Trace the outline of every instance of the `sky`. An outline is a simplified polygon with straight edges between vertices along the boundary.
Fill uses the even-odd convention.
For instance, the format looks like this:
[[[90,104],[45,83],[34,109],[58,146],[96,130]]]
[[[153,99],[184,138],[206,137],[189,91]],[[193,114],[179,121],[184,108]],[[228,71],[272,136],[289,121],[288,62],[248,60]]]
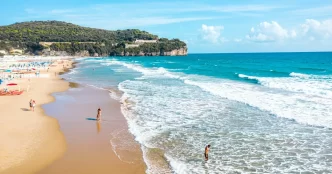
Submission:
[[[144,30],[162,37],[170,38],[179,38],[187,43],[189,53],[269,52],[296,52],[319,51],[332,51],[332,0],[300,0],[232,0],[184,0],[180,1],[170,0],[165,1],[141,0],[47,0],[1,0],[0,13],[0,25],[9,25],[18,22],[28,21],[55,20],[63,21],[89,27],[113,30],[134,28]]]

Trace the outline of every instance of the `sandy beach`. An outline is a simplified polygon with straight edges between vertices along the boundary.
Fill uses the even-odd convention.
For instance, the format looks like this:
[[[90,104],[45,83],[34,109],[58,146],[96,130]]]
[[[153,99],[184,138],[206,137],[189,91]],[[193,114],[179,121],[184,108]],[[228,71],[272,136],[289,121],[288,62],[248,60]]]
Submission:
[[[47,74],[48,78],[31,78],[30,81],[26,78],[19,79],[15,79],[11,81],[17,83],[24,92],[20,95],[14,96],[0,96],[0,108],[1,112],[0,117],[0,135],[1,139],[0,146],[0,173],[10,174],[13,173],[33,173],[48,165],[63,154],[66,148],[66,145],[64,137],[59,128],[58,122],[56,119],[46,116],[43,109],[42,110],[41,105],[54,101],[54,98],[50,94],[54,92],[66,91],[69,87],[68,82],[61,80],[59,76],[55,76],[55,72],[61,72],[63,69],[63,64],[59,64],[55,63],[47,73],[46,70],[41,70],[41,74]],[[30,99],[36,100],[36,105],[35,112],[29,111],[29,103]],[[67,64],[70,66],[70,62]]]
[[[54,63],[46,73],[46,70],[40,70],[41,77],[37,78],[27,78],[15,79],[11,82],[17,83],[24,92],[20,95],[14,96],[0,96],[0,136],[2,140],[0,143],[0,173],[8,174],[17,173],[101,173],[108,173],[112,172],[121,173],[145,173],[146,167],[143,161],[142,154],[138,143],[134,141],[134,137],[129,133],[126,121],[121,112],[119,102],[111,99],[107,90],[99,90],[67,82],[54,73],[60,74],[69,70],[72,66],[72,60],[64,63]],[[98,106],[102,108],[102,121],[98,122],[94,120]],[[35,100],[37,104],[34,112],[29,110],[29,103],[30,99]]]

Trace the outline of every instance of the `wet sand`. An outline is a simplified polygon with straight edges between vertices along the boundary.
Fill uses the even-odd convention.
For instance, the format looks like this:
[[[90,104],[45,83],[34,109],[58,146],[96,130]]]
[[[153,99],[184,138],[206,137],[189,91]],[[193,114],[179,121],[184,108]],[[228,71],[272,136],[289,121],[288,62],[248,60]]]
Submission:
[[[57,174],[61,173],[86,174],[96,173],[100,174],[107,173],[122,173],[126,174],[145,173],[146,167],[144,163],[141,150],[139,144],[134,141],[134,137],[128,132],[127,122],[121,112],[119,102],[110,98],[108,91],[96,89],[91,87],[72,85],[74,87],[64,92],[54,94],[56,101],[52,103],[43,106],[47,114],[57,119],[59,123],[66,140],[67,145],[67,149],[63,156],[46,168],[37,173],[40,174]],[[102,108],[102,120],[98,122],[95,120],[98,107]]]

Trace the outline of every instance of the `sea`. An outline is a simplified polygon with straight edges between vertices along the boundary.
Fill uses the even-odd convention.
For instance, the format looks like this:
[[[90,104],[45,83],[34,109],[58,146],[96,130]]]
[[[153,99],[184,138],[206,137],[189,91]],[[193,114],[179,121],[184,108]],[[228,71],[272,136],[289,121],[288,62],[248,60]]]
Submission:
[[[76,68],[64,76],[67,80],[111,91],[109,96],[122,102],[122,112],[126,119],[131,133],[135,136],[135,140],[140,143],[147,166],[147,173],[193,173],[197,174],[214,173],[332,173],[332,52],[307,52],[305,53],[254,53],[222,54],[191,54],[187,56],[157,57],[112,57],[79,59]],[[204,149],[207,144],[211,145],[208,162],[204,158]],[[168,165],[160,164],[164,162]]]

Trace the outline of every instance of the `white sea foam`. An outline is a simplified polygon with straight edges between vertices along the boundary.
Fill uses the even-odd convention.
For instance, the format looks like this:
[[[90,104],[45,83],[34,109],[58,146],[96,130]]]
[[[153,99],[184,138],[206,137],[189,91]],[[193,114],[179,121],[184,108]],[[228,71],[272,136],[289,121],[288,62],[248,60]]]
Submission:
[[[77,74],[79,72],[75,70],[76,69],[72,69],[66,74]]]
[[[304,74],[292,72],[292,73],[289,74],[290,76],[295,77],[307,78],[311,76],[307,74]]]
[[[185,83],[192,85],[198,86],[204,90],[221,97],[240,102],[247,104],[251,106],[256,107],[262,110],[268,111],[280,117],[284,117],[286,118],[293,119],[300,123],[318,126],[331,127],[332,129],[332,117],[331,113],[332,109],[332,98],[324,98],[316,96],[309,96],[301,94],[286,92],[277,92],[271,89],[244,83],[240,83],[232,81],[224,80],[212,79],[206,82],[198,80],[186,80]]]
[[[121,97],[113,91],[109,90],[110,93],[109,94],[111,98],[119,101],[121,100]]]
[[[171,73],[164,68],[160,67],[161,68],[145,68],[137,64],[132,64],[126,63],[119,61],[115,60],[111,60],[106,63],[103,64],[108,66],[111,65],[121,65],[125,67],[136,71],[141,73],[145,76],[165,76],[171,78],[181,78],[181,76],[176,75],[172,73]]]
[[[104,65],[119,65],[141,73],[142,77],[131,80],[127,80],[119,84],[119,89],[124,92],[121,99],[122,105],[121,109],[128,122],[129,130],[135,135],[135,139],[142,144],[144,159],[148,166],[147,173],[159,173],[164,171],[159,169],[154,160],[148,157],[147,149],[154,148],[162,149],[174,173],[257,173],[298,173],[306,171],[331,172],[332,158],[329,154],[331,149],[328,145],[332,143],[332,131],[328,129],[322,129],[314,126],[332,127],[331,109],[332,103],[331,99],[322,95],[311,95],[308,88],[302,87],[302,92],[296,90],[307,81],[315,82],[313,89],[321,92],[325,82],[315,77],[305,77],[265,78],[238,74],[240,78],[256,79],[261,85],[240,82],[203,76],[188,75],[172,72],[164,68],[146,68],[136,64],[127,63],[116,60],[107,60]],[[209,142],[212,146],[210,154],[211,160],[205,163],[203,157],[204,146]]]
[[[122,102],[123,103],[122,111],[127,119],[130,130],[135,136],[137,141],[138,141],[146,147],[151,148],[157,148],[162,142],[155,139],[156,138],[168,131],[180,127],[189,127],[197,121],[192,119],[191,116],[198,114],[202,114],[202,116],[206,117],[210,114],[201,109],[202,106],[207,106],[212,107],[211,110],[219,110],[223,108],[218,101],[211,99],[213,101],[207,102],[199,99],[205,95],[199,92],[195,94],[196,87],[183,88],[177,85],[173,86],[160,86],[142,81],[126,81],[119,84],[119,89],[125,92]],[[151,173],[159,173],[155,170],[157,169],[149,159],[148,157],[144,157],[148,167],[148,171]],[[181,113],[183,109],[186,110],[188,115]],[[171,165],[176,165],[176,162],[171,161]],[[196,144],[200,146],[201,142]],[[149,119],[149,122],[144,120]],[[159,105],[161,108],[157,109]],[[182,81],[179,85],[183,84]],[[196,98],[196,101],[192,101]],[[127,102],[132,101],[133,103]]]
[[[193,80],[189,77],[181,76],[170,72],[163,68],[154,69],[141,67],[142,66],[112,60],[109,64],[119,64],[142,73],[146,76],[163,76],[183,80],[187,84],[198,86],[202,89],[215,95],[247,104],[272,113],[278,116],[296,120],[300,123],[318,126],[332,127],[332,118],[331,114],[332,108],[332,101],[330,97],[332,93],[328,90],[332,89],[332,82],[308,81],[309,82],[288,78],[269,78],[249,76],[242,74],[237,75],[242,78],[256,79],[264,86],[272,88],[277,88],[285,90],[279,93],[271,89],[258,87],[254,85],[232,81],[203,77],[197,78]],[[293,73],[293,76],[298,77],[309,77],[311,76],[297,73]],[[290,91],[297,92],[304,92],[304,94],[290,93]],[[323,97],[327,95],[329,97]]]
[[[103,62],[108,60],[110,59],[105,59],[99,58],[95,59],[97,58],[85,58],[81,60],[84,60],[82,61],[91,62]]]
[[[96,89],[103,90],[107,90],[104,88],[100,87],[96,85],[87,84],[87,86],[89,86]]]
[[[289,92],[283,92],[279,93],[263,86],[205,77],[206,76],[187,76],[186,80],[170,78],[164,79],[162,84],[154,75],[140,80],[130,80],[120,83],[119,89],[125,92],[123,99],[123,112],[128,121],[130,130],[135,136],[137,141],[147,148],[159,148],[165,150],[165,156],[169,161],[174,173],[203,173],[207,170],[211,173],[224,173],[233,172],[246,173],[252,171],[259,173],[287,173],[297,171],[327,170],[332,160],[320,165],[317,160],[325,156],[316,152],[325,150],[324,144],[329,142],[332,138],[327,138],[332,132],[327,129],[320,129],[299,124],[295,122],[277,118],[251,107],[253,106],[269,113],[287,116],[291,119],[305,124],[330,126],[331,121],[329,113],[323,111],[332,103],[316,98],[307,99],[301,94],[293,94]],[[211,155],[212,160],[205,164],[202,153],[207,142],[212,144]],[[148,173],[158,173],[158,168],[145,156],[145,161],[148,166]],[[311,158],[294,158],[292,157],[306,154]],[[324,115],[306,113],[312,109]],[[315,160],[315,164],[301,165]],[[309,136],[311,132],[315,132],[315,136]],[[315,139],[314,145],[310,143]]]
[[[303,74],[290,77],[264,77],[248,76],[243,74],[239,74],[237,75],[241,78],[254,79],[258,81],[261,85],[271,88],[280,89],[287,91],[302,93],[309,95],[318,96],[324,98],[332,98],[332,76],[326,75],[322,76],[316,75],[308,75]]]
[[[249,76],[242,74],[238,74],[238,77],[242,78],[253,79],[258,80],[257,77],[253,76]]]

